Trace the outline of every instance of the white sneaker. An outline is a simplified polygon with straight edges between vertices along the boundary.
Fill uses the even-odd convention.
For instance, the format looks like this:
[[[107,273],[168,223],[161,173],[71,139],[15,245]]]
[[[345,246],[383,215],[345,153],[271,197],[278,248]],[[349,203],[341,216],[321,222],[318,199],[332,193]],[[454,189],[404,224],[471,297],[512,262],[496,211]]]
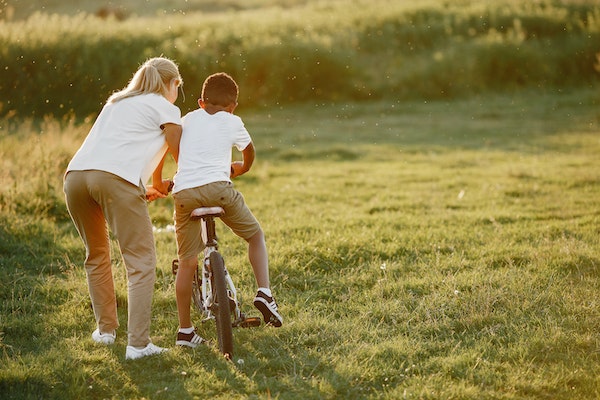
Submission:
[[[112,333],[101,333],[99,329],[96,329],[92,334],[92,338],[96,343],[107,344],[105,345],[110,345],[114,344],[116,338],[116,334],[114,330]]]
[[[167,351],[169,349],[159,347],[153,344],[154,343],[149,343],[147,346],[141,349],[128,345],[126,348],[126,359],[129,360],[138,359],[144,357],[162,353]]]

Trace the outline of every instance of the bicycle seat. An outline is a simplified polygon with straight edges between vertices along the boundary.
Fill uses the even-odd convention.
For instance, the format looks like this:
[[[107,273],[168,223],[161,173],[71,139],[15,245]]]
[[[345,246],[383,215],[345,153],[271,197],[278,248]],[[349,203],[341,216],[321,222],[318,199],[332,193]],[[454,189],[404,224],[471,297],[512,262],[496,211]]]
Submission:
[[[219,217],[225,213],[223,208],[221,207],[216,206],[214,207],[203,207],[197,208],[192,211],[190,215],[192,218],[215,217]]]

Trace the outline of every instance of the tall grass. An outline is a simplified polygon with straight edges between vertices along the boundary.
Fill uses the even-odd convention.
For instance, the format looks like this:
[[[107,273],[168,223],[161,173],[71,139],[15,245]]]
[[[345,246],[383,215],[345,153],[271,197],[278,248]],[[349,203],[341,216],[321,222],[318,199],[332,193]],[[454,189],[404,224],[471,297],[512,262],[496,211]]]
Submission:
[[[593,399],[600,396],[598,338],[599,322],[599,207],[600,183],[598,90],[572,90],[561,92],[530,91],[515,95],[482,95],[459,101],[347,102],[342,105],[294,105],[262,111],[240,109],[257,147],[259,159],[250,174],[235,182],[266,230],[273,286],[286,322],[282,329],[235,330],[235,363],[226,362],[216,353],[214,327],[201,326],[200,333],[214,342],[196,350],[171,349],[167,355],[130,362],[124,360],[126,329],[126,277],[117,250],[113,258],[121,325],[115,347],[96,346],[89,337],[94,325],[85,284],[82,246],[63,209],[61,174],[90,125],[46,119],[40,135],[35,124],[12,125],[17,134],[1,136],[3,186],[0,207],[0,333],[0,392],[6,398],[240,398],[317,399],[328,398]],[[177,321],[170,261],[175,255],[174,234],[163,228],[172,221],[172,203],[170,199],[150,204],[159,259],[151,335],[156,344],[172,347]],[[247,260],[245,245],[220,225],[222,250],[249,314],[255,285]]]
[[[590,85],[599,81],[594,66],[600,40],[600,8],[594,1],[515,1],[487,2],[479,0],[431,1],[414,3],[385,0],[369,1],[297,2],[284,9],[268,2],[266,7],[214,13],[193,12],[155,16],[132,16],[126,20],[104,19],[82,13],[74,16],[36,13],[25,20],[0,21],[0,115],[34,116],[75,114],[81,118],[94,113],[113,90],[124,86],[143,59],[161,54],[171,57],[180,63],[188,96],[178,104],[184,109],[193,108],[203,80],[209,73],[225,69],[238,80],[242,88],[242,102],[250,106],[267,106],[317,100],[326,101],[345,99],[421,99],[458,98],[491,90],[502,91],[531,87],[549,88]]]

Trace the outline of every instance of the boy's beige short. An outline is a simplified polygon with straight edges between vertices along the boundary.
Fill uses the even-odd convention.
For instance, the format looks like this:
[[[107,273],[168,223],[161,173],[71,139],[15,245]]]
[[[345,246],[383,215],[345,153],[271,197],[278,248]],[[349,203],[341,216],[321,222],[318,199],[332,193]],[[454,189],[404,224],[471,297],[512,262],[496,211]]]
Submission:
[[[190,214],[195,208],[219,206],[226,210],[221,219],[234,233],[247,241],[261,229],[258,221],[247,206],[241,193],[235,190],[231,182],[220,181],[197,187],[183,190],[173,194],[175,206],[175,224],[179,260],[197,257],[204,247],[201,237],[202,230],[200,221],[191,219]]]

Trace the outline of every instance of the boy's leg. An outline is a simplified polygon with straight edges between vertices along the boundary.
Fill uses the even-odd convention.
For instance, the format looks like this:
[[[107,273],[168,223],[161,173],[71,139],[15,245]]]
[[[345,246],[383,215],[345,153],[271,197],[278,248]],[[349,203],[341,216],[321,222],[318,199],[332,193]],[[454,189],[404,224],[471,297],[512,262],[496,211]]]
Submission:
[[[180,260],[179,266],[176,277],[176,300],[178,313],[179,327],[182,328],[187,328],[192,327],[190,307],[191,307],[192,285],[193,280],[197,267],[197,257],[193,257]]]
[[[259,288],[270,288],[268,261],[268,256],[264,233],[261,228],[259,231],[254,234],[251,238],[247,240],[248,244],[248,252],[249,260],[253,270],[257,284]]]
[[[84,243],[86,250],[85,267],[90,297],[98,329],[103,333],[110,333],[117,329],[119,325],[117,315],[117,309],[110,254],[110,243],[105,219],[100,205],[89,195],[92,189],[101,190],[94,185],[93,172],[87,171],[72,171],[67,174],[64,185],[67,207],[74,223]]]
[[[222,205],[225,210],[225,214],[221,218],[233,231],[237,235],[245,239],[248,243],[248,255],[259,289],[258,293],[254,300],[254,304],[262,313],[266,323],[276,327],[281,327],[283,319],[278,312],[277,305],[271,293],[270,286],[268,260],[268,254],[264,234],[258,221],[247,206],[242,195],[230,186],[222,193],[228,193],[221,198],[226,202]]]
[[[248,245],[248,257],[259,288],[270,288],[268,261],[268,254],[264,234],[258,221],[247,206],[241,193],[234,189],[230,183],[224,182],[220,182],[214,185],[215,194],[218,194],[223,203],[217,205],[224,207],[225,213],[221,218],[224,223],[238,236],[247,241]]]
[[[176,279],[176,298],[178,313],[179,327],[184,329],[193,327],[190,313],[192,290],[192,284],[195,273],[197,269],[198,255],[202,250],[204,245],[201,236],[202,229],[200,220],[191,220],[190,214],[196,207],[200,207],[201,201],[200,191],[196,188],[187,189],[173,195],[175,206],[175,224],[179,263]]]
[[[269,279],[268,258],[264,235],[262,228],[248,240],[249,250],[249,257],[259,289],[257,295],[254,300],[254,304],[262,313],[266,323],[276,327],[281,327],[283,319],[278,311],[278,308],[270,289]]]

